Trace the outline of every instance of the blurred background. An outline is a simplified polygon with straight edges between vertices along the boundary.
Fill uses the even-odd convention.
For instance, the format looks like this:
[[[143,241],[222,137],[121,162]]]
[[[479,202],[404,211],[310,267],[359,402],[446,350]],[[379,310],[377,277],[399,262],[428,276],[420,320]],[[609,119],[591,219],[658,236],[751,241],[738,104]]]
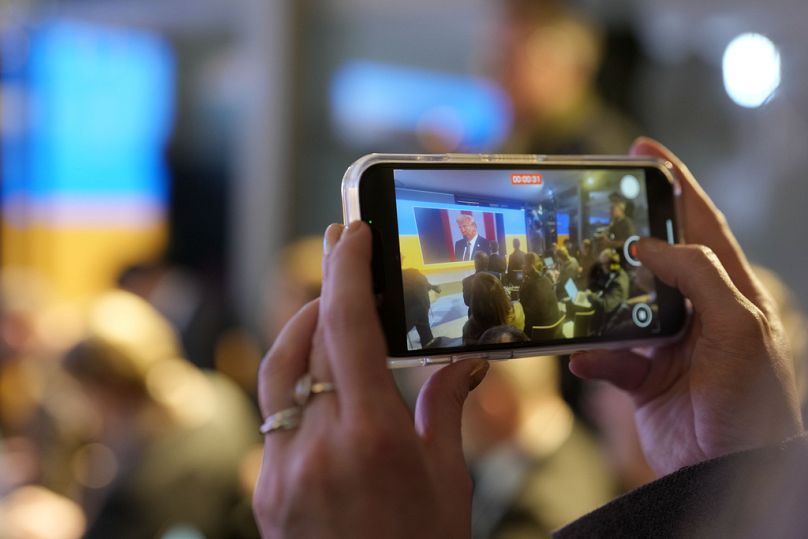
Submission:
[[[808,307],[808,251],[803,233],[808,186],[808,37],[802,28],[808,8],[802,1],[462,0],[427,1],[215,0],[0,0],[0,523],[0,537],[255,537],[249,501],[260,458],[254,376],[262,353],[294,310],[319,293],[321,233],[329,223],[342,220],[339,185],[346,166],[368,152],[448,152],[625,153],[633,137],[643,133],[660,139],[684,159],[723,211],[749,255],[779,287],[781,306],[793,315],[792,337],[802,354],[805,325],[798,309]],[[543,533],[653,476],[637,459],[630,405],[606,388],[581,386],[568,378],[562,361],[545,361],[531,373],[502,368],[472,406],[469,456],[481,485],[510,476],[497,499],[475,499],[475,536],[505,536],[505,529]],[[558,482],[525,481],[541,468]],[[418,386],[414,375],[401,382],[404,389]],[[535,391],[518,383],[534,379]]]

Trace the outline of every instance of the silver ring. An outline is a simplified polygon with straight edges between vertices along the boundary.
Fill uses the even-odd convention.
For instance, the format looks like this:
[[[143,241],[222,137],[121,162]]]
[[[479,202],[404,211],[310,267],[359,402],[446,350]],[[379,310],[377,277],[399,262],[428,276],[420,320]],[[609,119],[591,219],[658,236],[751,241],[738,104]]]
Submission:
[[[261,435],[267,435],[275,431],[282,430],[289,430],[297,428],[300,424],[302,420],[302,407],[295,406],[290,408],[284,409],[267,417],[259,429]]]
[[[329,392],[335,392],[336,388],[334,384],[329,382],[314,382],[310,373],[306,373],[297,380],[294,391],[294,400],[300,407],[304,407],[308,402],[312,395]]]

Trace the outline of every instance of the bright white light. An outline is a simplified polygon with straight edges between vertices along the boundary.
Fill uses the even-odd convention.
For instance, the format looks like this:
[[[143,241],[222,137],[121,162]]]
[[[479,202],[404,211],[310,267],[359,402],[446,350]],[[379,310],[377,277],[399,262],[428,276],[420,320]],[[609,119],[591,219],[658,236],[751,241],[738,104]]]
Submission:
[[[639,180],[635,176],[631,175],[626,175],[621,179],[620,184],[620,189],[622,194],[628,199],[635,199],[640,193],[641,186]]]
[[[592,187],[594,184],[594,180],[592,177],[588,177],[586,181],[587,186]]]
[[[738,105],[748,108],[758,108],[770,100],[780,84],[781,78],[781,64],[779,51],[772,41],[765,36],[755,33],[745,33],[734,38],[729,44],[725,50],[722,63],[724,86],[730,98]]]

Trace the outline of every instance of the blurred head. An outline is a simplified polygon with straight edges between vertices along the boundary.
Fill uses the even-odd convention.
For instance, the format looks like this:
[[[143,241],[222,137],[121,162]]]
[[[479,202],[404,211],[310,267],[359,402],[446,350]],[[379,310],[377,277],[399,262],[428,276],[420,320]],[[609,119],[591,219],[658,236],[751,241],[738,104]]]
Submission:
[[[592,248],[592,240],[590,239],[585,239],[581,244],[581,252],[588,255],[591,252]]]
[[[524,271],[528,274],[536,274],[541,272],[543,268],[543,263],[540,257],[534,253],[530,252],[525,254],[525,260]]]
[[[620,267],[620,261],[619,256],[614,249],[609,248],[602,251],[601,252],[598,259],[602,269],[605,272],[617,271]]]
[[[476,223],[474,219],[471,215],[466,214],[462,214],[457,217],[456,221],[458,225],[460,233],[466,240],[470,240],[474,238],[477,234],[477,227]]]
[[[626,207],[626,202],[624,198],[618,194],[614,193],[609,197],[610,207],[610,216],[613,220],[620,219],[625,217]]]
[[[489,273],[479,273],[474,276],[472,283],[470,308],[471,316],[480,327],[487,328],[506,324],[513,313],[513,307],[508,294],[499,280]]]
[[[528,342],[529,340],[525,333],[510,325],[500,325],[488,329],[482,334],[478,340],[478,344],[500,344],[505,343]]]
[[[493,240],[492,239],[489,243],[492,255],[493,254],[498,254],[499,250],[499,246],[497,241]]]
[[[564,246],[559,246],[556,251],[556,254],[560,261],[568,261],[570,257],[569,254],[568,249]]]
[[[578,105],[591,86],[601,60],[601,46],[599,34],[591,23],[559,0],[505,0],[505,24],[500,33],[501,56],[496,63],[499,69],[499,78],[512,100],[517,123],[530,124],[554,119],[566,115]]]
[[[474,260],[475,272],[482,272],[488,270],[489,260],[489,256],[485,252],[479,251],[474,255]]]
[[[514,250],[519,250],[521,245],[520,241],[518,238],[514,238],[512,243]]]
[[[267,278],[264,292],[265,328],[267,341],[272,342],[284,326],[302,306],[320,295],[322,280],[322,257],[323,241],[321,236],[310,236],[298,240],[290,244],[277,253]]]
[[[66,370],[80,382],[89,396],[95,401],[101,414],[113,414],[121,410],[135,410],[149,404],[157,404],[179,420],[197,421],[206,419],[212,405],[204,376],[187,361],[183,359],[179,339],[171,325],[148,302],[133,294],[118,290],[104,293],[88,307],[84,337],[65,354],[63,363]]]
[[[45,310],[50,298],[49,290],[45,282],[32,272],[21,269],[12,270],[4,269],[0,274],[0,365],[5,360],[13,359],[28,353],[37,346],[37,319]]]

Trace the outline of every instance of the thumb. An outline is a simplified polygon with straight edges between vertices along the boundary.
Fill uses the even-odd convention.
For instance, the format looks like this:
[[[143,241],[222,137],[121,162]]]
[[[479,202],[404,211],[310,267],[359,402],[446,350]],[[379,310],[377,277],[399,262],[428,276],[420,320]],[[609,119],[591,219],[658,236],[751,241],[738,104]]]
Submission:
[[[461,423],[463,406],[469,393],[482,382],[489,368],[488,362],[481,359],[460,361],[442,368],[433,374],[422,388],[417,401],[415,417],[416,428],[432,458],[440,463],[458,462],[464,463],[462,448]]]

